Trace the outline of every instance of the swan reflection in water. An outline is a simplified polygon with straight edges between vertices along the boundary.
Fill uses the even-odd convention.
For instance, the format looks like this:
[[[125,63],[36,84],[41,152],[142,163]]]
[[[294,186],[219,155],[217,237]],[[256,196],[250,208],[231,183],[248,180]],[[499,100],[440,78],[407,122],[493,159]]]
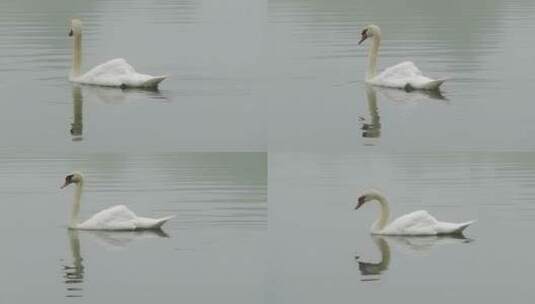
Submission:
[[[363,138],[379,138],[381,134],[381,127],[380,118],[377,106],[377,95],[375,90],[371,85],[367,85],[366,89],[370,119],[370,121],[366,123],[365,119],[361,119],[362,123],[361,129]]]
[[[154,100],[164,102],[170,102],[169,98],[163,94],[156,88],[125,88],[123,89],[115,88],[84,85],[82,90],[82,85],[76,84],[72,86],[73,116],[73,121],[70,125],[70,133],[72,137],[72,141],[83,141],[83,108],[84,100],[95,101],[107,104],[124,104],[131,98],[141,98]]]
[[[112,249],[124,249],[130,242],[142,239],[155,238],[168,238],[169,236],[162,230],[153,230],[126,232],[98,231],[81,231],[72,229],[68,229],[68,233],[71,257],[71,263],[62,265],[63,269],[63,276],[67,291],[66,298],[83,297],[83,287],[85,272],[85,268],[83,264],[82,250],[80,244],[79,234],[83,234],[88,235],[105,247]]]
[[[382,96],[391,101],[396,102],[411,103],[428,101],[433,100],[447,100],[440,90],[418,90],[410,91],[398,89],[388,88],[382,88],[370,87],[374,90],[377,90]]]
[[[461,234],[456,234],[454,235],[432,236],[414,236],[410,237],[406,236],[387,236],[371,235],[372,239],[381,253],[381,260],[378,262],[366,262],[361,260],[361,257],[357,256],[355,258],[358,264],[359,270],[362,276],[363,276],[362,281],[377,281],[380,279],[380,275],[387,270],[390,264],[391,254],[390,243],[395,244],[400,251],[407,255],[425,255],[429,254],[433,247],[450,244],[465,244],[474,241]]]
[[[80,86],[72,86],[73,110],[73,123],[71,123],[71,127],[70,132],[73,141],[81,141],[83,138],[83,99],[81,90]]]
[[[87,85],[83,85],[86,100],[101,102],[107,104],[123,104],[129,101],[137,98],[146,99],[162,102],[170,102],[169,98],[157,88],[118,88],[97,86]]]
[[[78,231],[74,230],[69,230],[68,233],[69,234],[70,248],[72,259],[72,264],[68,265],[63,265],[64,273],[64,282],[66,285],[67,293],[66,297],[82,297],[82,285],[84,277],[84,267],[82,263],[83,259],[81,255],[80,244],[78,233]]]
[[[423,90],[407,91],[399,89],[383,88],[374,87],[370,85],[366,85],[366,91],[369,115],[370,119],[368,120],[362,116],[359,116],[359,120],[361,124],[360,128],[362,131],[361,135],[363,138],[368,139],[365,145],[375,145],[374,139],[380,138],[381,134],[381,119],[378,108],[377,101],[377,91],[387,99],[396,102],[402,102],[406,103],[415,102],[419,102],[427,100],[446,100],[439,90],[421,91]]]

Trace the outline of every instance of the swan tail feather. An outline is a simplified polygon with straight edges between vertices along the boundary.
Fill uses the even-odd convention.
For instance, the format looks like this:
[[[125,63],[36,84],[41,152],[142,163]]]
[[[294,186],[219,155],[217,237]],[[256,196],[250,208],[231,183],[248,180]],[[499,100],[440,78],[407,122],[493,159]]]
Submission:
[[[166,74],[161,76],[156,76],[149,79],[144,82],[143,83],[143,87],[150,88],[157,88],[160,82],[161,82],[167,78]]]
[[[174,215],[170,216],[169,216],[157,219],[156,222],[155,228],[159,228],[158,229],[169,220],[175,217]]]
[[[462,234],[465,229],[475,222],[475,220],[471,221],[469,221],[462,223],[449,223],[441,222],[436,226],[436,230],[435,230],[437,235],[447,235]]]
[[[472,224],[476,222],[477,221],[474,220],[466,222],[458,224],[457,223],[457,227],[451,232],[454,233],[461,233],[468,227]]]
[[[438,90],[440,87],[447,79],[436,79],[438,80],[433,80],[426,83],[423,87],[423,89],[428,90]]]
[[[135,224],[135,230],[159,229],[169,220],[175,217],[174,214],[173,216],[169,216],[157,219],[149,218],[138,217]]]

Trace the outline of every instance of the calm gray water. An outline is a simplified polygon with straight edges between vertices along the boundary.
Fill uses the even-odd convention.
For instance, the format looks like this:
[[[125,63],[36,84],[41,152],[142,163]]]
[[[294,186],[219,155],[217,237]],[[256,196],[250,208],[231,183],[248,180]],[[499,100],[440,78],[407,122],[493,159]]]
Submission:
[[[531,275],[535,270],[529,233],[535,229],[535,150],[532,95],[535,3],[529,0],[499,1],[445,1],[273,0],[269,1],[167,0],[5,0],[0,2],[0,196],[2,247],[0,251],[0,303],[73,303],[175,301],[194,303],[232,303],[417,302],[522,302],[533,297]],[[368,232],[378,210],[371,205],[357,212],[353,210],[357,193],[369,187],[381,189],[392,202],[393,216],[424,208],[440,219],[450,221],[479,220],[462,238],[372,238]],[[178,215],[161,233],[118,233],[68,232],[66,225],[73,189],[58,190],[66,174],[75,169],[84,171],[88,183],[81,211],[83,219],[111,204],[125,204],[142,216]],[[158,91],[124,90],[71,85],[67,80],[71,53],[68,20],[75,15],[84,21],[83,70],[113,58],[124,57],[141,73],[170,75]],[[356,46],[361,28],[372,22],[381,26],[384,35],[379,58],[379,69],[410,59],[428,76],[449,78],[440,95],[369,88],[364,83],[368,44]]]
[[[430,301],[441,303],[461,302],[498,303],[513,299],[520,302],[533,296],[531,276],[535,270],[535,262],[531,257],[533,246],[530,233],[535,229],[535,154],[527,152],[469,152],[429,153],[415,152],[411,153],[363,153],[358,156],[344,153],[284,153],[270,154],[269,205],[272,247],[286,249],[274,252],[268,259],[269,284],[268,291],[272,303],[322,303],[334,299],[344,302],[366,300],[379,303],[399,301],[422,303]],[[479,220],[465,232],[466,239],[446,238],[410,238],[404,237],[374,238],[369,235],[369,228],[378,215],[379,209],[373,203],[354,211],[358,193],[369,186],[384,191],[390,201],[393,217],[421,209],[427,210],[441,220],[457,222],[473,219]]]
[[[177,299],[184,298],[199,302],[212,302],[222,297],[234,299],[238,302],[250,302],[263,295],[264,248],[267,225],[266,153],[240,152],[182,152],[142,154],[95,153],[46,157],[31,155],[3,155],[0,159],[0,213],[5,215],[0,225],[4,237],[0,257],[2,262],[1,289],[1,302],[34,303],[42,300],[60,302],[65,298],[80,297],[83,303],[106,302],[112,300],[141,303],[158,298]],[[176,218],[165,225],[163,233],[68,232],[67,223],[74,189],[59,190],[63,177],[72,168],[82,169],[85,174],[86,190],[82,199],[81,218],[85,218],[113,204],[125,204],[139,215],[153,217],[175,214]],[[211,293],[201,292],[206,286],[210,286]],[[243,294],[242,288],[247,288],[249,294]]]

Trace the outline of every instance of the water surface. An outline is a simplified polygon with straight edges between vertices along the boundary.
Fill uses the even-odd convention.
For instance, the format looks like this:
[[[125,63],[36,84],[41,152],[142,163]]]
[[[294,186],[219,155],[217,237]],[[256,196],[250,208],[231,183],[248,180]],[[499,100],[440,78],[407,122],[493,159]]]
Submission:
[[[531,257],[533,247],[529,233],[535,229],[535,210],[532,206],[535,194],[535,154],[530,152],[521,153],[503,152],[460,152],[364,153],[356,155],[341,153],[270,153],[269,203],[271,232],[269,236],[272,248],[285,248],[268,256],[268,303],[289,303],[301,302],[322,303],[334,299],[340,302],[367,300],[378,302],[406,301],[418,299],[431,299],[438,303],[446,303],[467,301],[497,303],[512,299],[524,299],[532,296],[530,277],[535,269],[535,263]],[[423,208],[440,220],[455,222],[477,219],[476,223],[467,229],[464,238],[446,237],[374,237],[369,234],[372,223],[379,217],[378,205],[368,203],[355,212],[356,201],[360,192],[371,187],[379,189],[389,200],[393,218]]]
[[[500,1],[436,1],[272,0],[268,1],[168,0],[46,1],[14,0],[0,2],[0,139],[0,211],[3,215],[0,287],[0,302],[29,303],[41,301],[64,303],[179,301],[194,303],[310,303],[430,299],[440,303],[521,301],[532,296],[530,275],[534,270],[528,233],[535,228],[531,203],[535,198],[532,84],[535,80],[531,64],[534,46],[535,4],[528,0]],[[479,219],[464,238],[373,238],[367,231],[378,211],[372,205],[358,212],[352,211],[357,193],[369,187],[380,188],[392,202],[393,215],[424,208],[441,219],[455,221]],[[139,214],[154,216],[177,214],[161,234],[68,232],[66,225],[72,189],[59,191],[64,175],[75,169],[83,170],[88,182],[81,213],[84,218],[112,204],[125,203]],[[139,72],[170,75],[158,91],[123,90],[71,85],[67,80],[71,54],[68,21],[73,15],[84,20],[83,70],[116,57],[125,57]],[[429,76],[450,78],[439,95],[370,88],[364,84],[368,45],[357,46],[360,30],[369,23],[380,24],[384,36],[379,61],[379,69],[410,59]]]
[[[29,154],[15,156],[3,154],[0,160],[0,213],[6,215],[0,225],[4,235],[0,259],[3,271],[0,277],[1,299],[6,302],[31,303],[45,299],[60,302],[76,296],[84,304],[112,300],[142,303],[155,298],[177,299],[186,298],[195,302],[214,301],[221,296],[240,302],[253,301],[263,295],[264,265],[264,241],[267,228],[267,179],[266,153],[236,152],[228,153],[210,152],[183,153],[164,154],[98,153],[48,156]],[[100,210],[116,204],[125,204],[140,216],[153,216],[177,215],[165,225],[162,233],[68,231],[67,227],[74,189],[59,190],[65,176],[73,167],[85,173],[85,190],[82,198],[80,219],[85,219]],[[210,293],[201,292],[207,285],[212,287]],[[242,289],[246,287],[249,293],[243,294]]]
[[[268,34],[270,58],[275,63],[265,69],[277,88],[269,93],[270,122],[269,127],[269,148],[273,151],[360,151],[370,144],[369,140],[360,138],[359,115],[368,119],[369,107],[364,79],[367,66],[368,43],[357,46],[361,29],[371,22],[381,26],[383,35],[378,64],[379,70],[407,60],[413,61],[426,75],[436,78],[450,78],[443,86],[442,99],[377,89],[377,111],[381,119],[381,135],[372,144],[380,144],[382,150],[450,150],[531,151],[535,147],[530,135],[535,132],[532,116],[533,109],[531,84],[535,78],[529,63],[535,43],[531,33],[535,27],[535,4],[531,1],[436,1],[414,0],[393,3],[389,1],[275,1],[268,1]]]

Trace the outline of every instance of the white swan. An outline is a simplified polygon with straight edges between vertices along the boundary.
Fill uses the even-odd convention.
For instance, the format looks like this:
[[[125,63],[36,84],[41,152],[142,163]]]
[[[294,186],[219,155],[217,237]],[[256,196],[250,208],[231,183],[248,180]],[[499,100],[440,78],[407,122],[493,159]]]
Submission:
[[[125,206],[121,205],[114,206],[103,210],[94,215],[83,223],[79,223],[80,200],[84,184],[84,179],[82,173],[75,172],[66,176],[64,185],[60,188],[62,189],[71,184],[75,184],[76,188],[69,226],[70,229],[88,230],[111,230],[128,231],[135,230],[160,229],[162,225],[175,216],[170,216],[156,219],[143,217],[139,217]]]
[[[402,216],[389,223],[390,212],[387,200],[382,194],[375,190],[369,190],[358,197],[358,202],[355,209],[359,209],[364,204],[369,201],[375,201],[379,202],[380,208],[380,218],[371,226],[371,233],[381,235],[432,235],[459,234],[471,224],[475,221],[470,221],[462,223],[455,223],[439,222],[426,211],[422,210],[413,212]]]
[[[379,27],[375,25],[368,25],[361,33],[361,39],[358,44],[360,44],[369,37],[373,40],[369,50],[368,63],[368,69],[366,77],[366,82],[373,85],[411,90],[417,89],[426,90],[435,90],[439,88],[446,79],[442,79],[434,80],[423,75],[413,62],[406,61],[386,69],[381,73],[377,75],[376,69],[378,52],[381,40],[381,31]]]
[[[82,22],[78,19],[71,19],[71,29],[68,36],[74,36],[73,43],[73,48],[72,69],[70,73],[69,80],[76,83],[104,86],[125,88],[129,87],[156,88],[160,82],[164,80],[167,76],[154,76],[137,73],[134,68],[121,58],[114,59],[97,66],[81,76],[80,72],[82,57],[81,51],[82,27]]]

